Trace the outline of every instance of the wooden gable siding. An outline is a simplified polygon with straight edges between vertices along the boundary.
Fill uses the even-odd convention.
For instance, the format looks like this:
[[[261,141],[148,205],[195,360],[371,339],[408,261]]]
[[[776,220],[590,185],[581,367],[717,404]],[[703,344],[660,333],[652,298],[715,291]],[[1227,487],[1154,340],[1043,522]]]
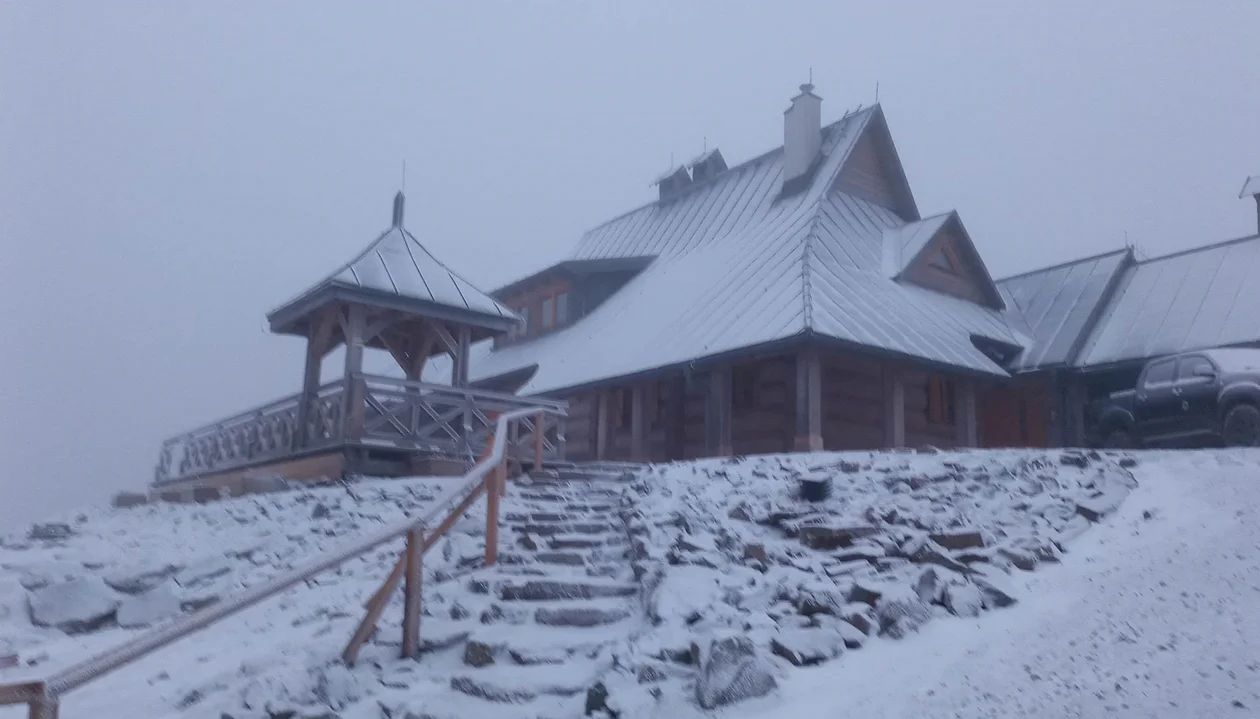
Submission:
[[[938,233],[911,262],[902,276],[905,280],[923,287],[981,304],[989,305],[989,294],[985,289],[986,281],[984,272],[975,266],[972,254],[948,226]]]
[[[897,210],[897,201],[887,163],[881,156],[871,131],[867,131],[857,142],[852,149],[836,181],[836,189],[855,196],[863,198],[893,210]]]

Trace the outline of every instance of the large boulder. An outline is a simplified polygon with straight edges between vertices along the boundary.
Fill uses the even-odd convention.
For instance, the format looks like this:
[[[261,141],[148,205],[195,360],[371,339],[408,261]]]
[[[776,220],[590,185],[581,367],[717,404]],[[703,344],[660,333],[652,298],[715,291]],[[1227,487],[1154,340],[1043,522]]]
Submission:
[[[980,589],[973,584],[967,584],[951,585],[946,588],[944,594],[944,605],[954,615],[965,618],[973,618],[978,616],[983,608],[984,601]]]
[[[57,628],[69,634],[88,632],[101,628],[111,622],[120,603],[119,598],[97,577],[83,577],[49,585],[30,594],[28,598],[32,624],[39,626]]]
[[[875,611],[878,618],[882,634],[895,639],[901,639],[916,631],[931,618],[931,610],[929,605],[921,599],[913,589],[900,586],[883,594],[875,605]]]
[[[178,568],[173,565],[156,566],[152,565],[141,565],[116,569],[104,576],[104,581],[110,588],[125,594],[142,594],[162,584],[170,577],[174,575]]]
[[[757,653],[753,640],[743,636],[736,636],[713,641],[705,654],[703,668],[696,685],[697,699],[702,708],[711,709],[766,695],[777,687],[777,682],[766,662]]]
[[[124,628],[142,628],[158,623],[180,614],[182,602],[169,582],[160,585],[143,594],[127,597],[119,604],[116,615],[118,626]]]
[[[845,648],[844,639],[838,631],[834,631],[829,627],[818,627],[814,628],[792,628],[782,629],[771,641],[771,651],[796,666],[805,666],[821,663],[840,655]]]

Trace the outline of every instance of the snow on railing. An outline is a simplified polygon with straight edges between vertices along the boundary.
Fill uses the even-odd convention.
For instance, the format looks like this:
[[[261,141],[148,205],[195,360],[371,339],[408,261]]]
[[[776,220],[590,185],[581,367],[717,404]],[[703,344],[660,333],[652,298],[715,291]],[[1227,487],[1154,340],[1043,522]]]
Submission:
[[[493,564],[497,558],[499,502],[507,479],[508,438],[515,430],[514,424],[529,422],[531,427],[542,428],[548,415],[560,419],[566,413],[561,406],[531,406],[498,414],[488,453],[463,476],[464,481],[443,496],[422,516],[378,531],[242,593],[161,626],[115,648],[64,669],[44,679],[0,685],[0,705],[29,704],[29,719],[58,719],[61,696],[168,645],[356,557],[361,556],[387,542],[405,536],[408,542],[397,564],[381,586],[365,605],[367,613],[341,656],[348,663],[353,663],[362,644],[373,633],[377,620],[400,581],[405,580],[405,590],[402,654],[413,658],[418,653],[419,639],[421,556],[463,516],[484,491],[487,496],[485,564]],[[536,431],[534,468],[542,467],[543,455],[542,433]]]

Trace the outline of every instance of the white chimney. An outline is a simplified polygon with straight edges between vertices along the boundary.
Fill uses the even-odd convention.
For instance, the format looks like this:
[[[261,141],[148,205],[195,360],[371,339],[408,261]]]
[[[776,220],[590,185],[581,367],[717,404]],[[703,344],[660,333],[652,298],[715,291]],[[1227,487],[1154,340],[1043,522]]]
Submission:
[[[783,181],[786,188],[792,181],[807,175],[812,168],[821,148],[822,133],[821,128],[821,98],[813,94],[813,84],[802,84],[800,88],[801,93],[792,99],[792,105],[785,111],[784,126],[784,162]]]

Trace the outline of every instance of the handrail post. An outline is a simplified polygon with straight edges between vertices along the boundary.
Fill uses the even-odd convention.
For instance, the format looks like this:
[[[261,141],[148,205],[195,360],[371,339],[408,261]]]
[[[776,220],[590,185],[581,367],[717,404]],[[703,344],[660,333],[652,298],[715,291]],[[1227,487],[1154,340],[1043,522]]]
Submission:
[[[497,559],[500,497],[502,493],[506,475],[506,458],[502,458],[485,480],[486,484],[487,505],[486,518],[487,523],[485,537],[486,546],[484,564],[488,566],[496,563]]]
[[[407,533],[405,582],[404,589],[404,615],[402,627],[403,633],[401,645],[403,658],[417,658],[419,654],[419,641],[421,608],[423,528],[416,527]]]
[[[534,471],[541,471],[543,463],[543,454],[545,431],[545,414],[539,411],[534,417],[534,433],[535,437],[534,458]]]
[[[29,709],[28,715],[30,719],[59,719],[59,698],[48,693],[46,688],[40,695],[31,699],[28,705]]]

